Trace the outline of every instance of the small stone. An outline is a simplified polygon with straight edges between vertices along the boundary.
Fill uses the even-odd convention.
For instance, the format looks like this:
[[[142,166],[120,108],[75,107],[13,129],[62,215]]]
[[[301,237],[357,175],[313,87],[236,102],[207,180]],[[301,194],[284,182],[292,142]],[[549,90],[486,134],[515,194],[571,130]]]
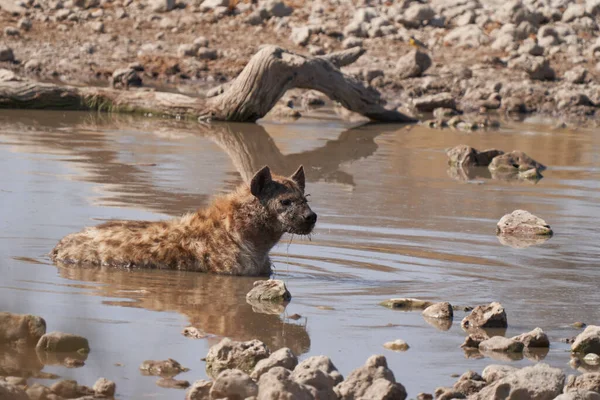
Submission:
[[[264,8],[270,16],[281,18],[289,16],[293,13],[293,8],[286,5],[284,2],[275,0],[268,0],[264,6]]]
[[[586,327],[587,325],[584,323],[579,321],[574,323],[571,326],[578,329],[582,329]]]
[[[17,26],[20,29],[24,31],[28,31],[32,28],[33,24],[31,20],[31,19],[25,17],[23,18],[22,18],[18,21]]]
[[[91,29],[95,32],[100,33],[104,33],[105,31],[105,27],[103,22],[99,21],[95,22],[93,22],[89,25]]]
[[[426,393],[419,393],[417,396],[417,400],[433,400],[434,398],[432,394]]]
[[[387,361],[384,356],[378,355],[374,355],[369,358],[364,366],[352,371],[342,383],[336,386],[336,392],[341,399],[406,399],[406,390],[401,384],[396,383],[394,375],[387,365]]]
[[[555,71],[551,68],[548,60],[540,56],[537,57],[523,54],[523,55],[509,61],[508,68],[521,70],[526,72],[532,80],[551,80],[555,79]]]
[[[390,342],[386,342],[383,346],[388,349],[394,351],[405,351],[409,349],[409,345],[404,341],[400,339],[395,340]]]
[[[507,328],[507,319],[505,311],[501,304],[497,302],[493,302],[488,305],[482,305],[475,307],[469,315],[462,320],[461,325],[464,329],[479,328]]]
[[[99,378],[92,387],[96,396],[101,397],[114,397],[116,389],[116,385],[114,382],[110,381],[105,378]]]
[[[446,302],[440,302],[442,303],[437,303],[430,306],[423,311],[422,314],[425,317],[439,319],[453,319],[453,309],[450,303]]]
[[[546,235],[552,235],[553,232],[550,226],[542,219],[524,210],[514,210],[511,214],[507,214],[501,218],[497,225],[497,234],[521,236],[525,237],[529,236]]]
[[[150,9],[154,12],[160,12],[158,13],[167,12],[173,10],[175,6],[175,0],[150,0],[149,3]]]
[[[323,356],[312,356],[298,364],[294,370],[311,370],[318,369],[322,371],[327,374],[335,385],[340,384],[343,380],[343,376],[339,372],[329,357]]]
[[[571,347],[571,351],[575,353],[579,353],[586,354],[591,353],[600,354],[600,326],[589,325],[586,329],[577,336],[574,342]]]
[[[286,302],[291,300],[291,295],[283,281],[270,279],[268,280],[256,281],[252,290],[247,293],[246,298],[248,300],[253,300],[277,302]]]
[[[410,26],[418,26],[425,22],[430,20],[435,17],[435,11],[428,4],[412,3],[404,12],[403,20],[408,22]]]
[[[586,82],[588,78],[588,73],[587,69],[581,66],[577,66],[570,70],[565,73],[564,76],[565,80],[571,83],[578,84],[582,84]]]
[[[456,103],[454,97],[451,93],[442,92],[432,95],[426,96],[419,98],[413,100],[413,106],[420,112],[433,112],[437,108],[443,108],[456,109]]]
[[[209,40],[204,36],[198,36],[193,42],[193,44],[199,47],[208,47],[209,45]]]
[[[20,32],[18,28],[12,27],[9,26],[4,29],[4,35],[8,37],[13,37],[20,36]]]
[[[180,44],[177,50],[177,56],[181,58],[186,57],[192,57],[196,56],[200,47],[199,45],[193,44]]]
[[[62,380],[57,382],[50,387],[51,391],[55,394],[61,397],[69,399],[90,395],[94,395],[94,391],[88,387],[82,385],[78,385],[76,381],[72,380]]]
[[[208,337],[208,334],[194,327],[187,327],[181,332],[184,336],[196,339],[202,339]]]
[[[347,49],[353,48],[356,47],[362,47],[363,45],[363,40],[359,38],[354,37],[350,37],[345,39],[342,41],[342,48]]]
[[[251,372],[259,361],[270,356],[270,351],[264,343],[258,340],[254,340],[243,342],[238,342],[225,338],[218,344],[211,347],[206,358],[206,370],[209,376],[214,377],[218,376],[221,372],[227,369],[238,369],[247,373]]]
[[[493,364],[487,366],[482,373],[482,378],[489,384],[496,381],[501,379],[513,372],[515,372],[518,368],[508,365],[501,365]]]

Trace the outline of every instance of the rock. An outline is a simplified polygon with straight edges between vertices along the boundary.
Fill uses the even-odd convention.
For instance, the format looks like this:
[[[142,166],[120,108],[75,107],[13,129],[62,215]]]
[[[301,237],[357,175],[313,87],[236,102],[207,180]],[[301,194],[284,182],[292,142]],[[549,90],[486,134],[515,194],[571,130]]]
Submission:
[[[443,92],[432,95],[426,96],[419,98],[413,100],[413,106],[420,112],[431,112],[437,108],[445,108],[456,109],[456,104],[453,94]]]
[[[114,382],[110,381],[105,378],[99,378],[92,387],[96,396],[101,397],[114,397],[116,389],[116,385]]]
[[[131,86],[136,87],[142,86],[142,80],[137,71],[132,68],[121,68],[123,69],[118,69],[113,72],[110,82],[112,87],[119,88],[119,87],[127,89]]]
[[[156,375],[161,376],[172,377],[182,372],[190,371],[188,368],[182,367],[180,363],[173,359],[169,358],[170,359],[157,361],[158,360],[147,360],[142,363],[139,368],[143,375]]]
[[[207,48],[205,47],[200,47],[197,52],[197,58],[201,60],[216,60],[218,57],[218,53],[216,50]]]
[[[198,50],[200,46],[196,44],[180,44],[177,50],[177,56],[181,58],[186,57],[193,57],[197,55]]]
[[[208,47],[209,45],[209,40],[204,36],[200,36],[195,39],[194,38],[193,44],[199,47]]]
[[[297,110],[282,104],[276,104],[267,114],[264,118],[279,120],[294,120],[299,118],[303,115]],[[286,308],[277,303],[266,304],[268,305],[274,305],[276,306],[273,312],[264,312],[265,310],[260,311],[261,313],[274,314],[278,314],[282,313]],[[248,301],[246,302],[252,303],[253,308],[258,307],[264,308],[265,304],[264,302],[254,301],[256,300]],[[269,310],[271,309],[269,306]]]
[[[409,345],[404,341],[400,339],[395,340],[390,342],[386,342],[383,346],[388,349],[394,351],[405,351],[409,349]]]
[[[271,16],[279,18],[286,17],[293,13],[293,8],[286,5],[284,2],[275,0],[268,0],[264,6],[264,8],[268,13]]]
[[[25,17],[23,18],[22,18],[18,21],[17,26],[20,29],[24,31],[29,31],[32,27],[33,24],[30,18]]]
[[[489,337],[485,334],[481,334],[473,333],[475,334],[470,334],[466,337],[464,342],[462,343],[460,347],[464,349],[478,349],[481,342],[488,339]]]
[[[564,78],[565,80],[571,83],[577,84],[581,84],[585,83],[588,79],[588,73],[587,69],[581,66],[577,66],[566,72],[565,71]]]
[[[271,354],[268,358],[258,361],[251,374],[252,379],[257,380],[259,379],[261,375],[265,373],[272,368],[277,367],[282,367],[289,370],[294,370],[298,364],[297,358],[292,352],[289,348],[281,348]]]
[[[513,59],[508,62],[508,68],[521,70],[527,73],[532,80],[555,80],[555,71],[551,68],[548,60],[540,56],[537,57],[524,54],[514,59]]]
[[[535,56],[543,56],[544,52],[544,48],[538,44],[535,40],[530,39],[526,39],[519,47],[517,51],[519,55],[520,54]]]
[[[552,368],[546,364],[540,363],[533,366],[523,368],[510,373],[503,378],[494,382],[469,398],[473,400],[484,400],[496,398],[513,399],[544,400],[551,400],[561,394],[565,381],[565,377],[561,370],[557,368]]]
[[[586,390],[579,390],[575,391],[571,391],[558,396],[553,400],[600,400],[600,395],[599,393]]]
[[[291,295],[283,281],[270,279],[255,282],[252,290],[246,294],[246,300],[272,301],[275,302],[285,302],[291,300]]]
[[[90,395],[94,395],[94,391],[88,387],[82,385],[78,385],[76,381],[72,380],[62,380],[57,382],[50,387],[51,391],[55,394],[59,396],[67,399],[71,399]]]
[[[577,19],[585,16],[586,14],[585,6],[582,4],[578,4],[572,3],[574,4],[570,4],[564,12],[562,17],[562,21],[565,22],[571,22]]]
[[[7,37],[13,37],[20,36],[20,32],[18,28],[12,27],[9,26],[9,27],[4,28],[4,35]]]
[[[551,227],[542,219],[524,210],[514,210],[511,214],[507,214],[501,218],[497,225],[497,233],[505,235],[506,234],[526,237],[528,236],[545,235],[552,235],[553,233]]]
[[[96,21],[89,24],[90,28],[95,32],[100,33],[104,33],[105,31],[105,27],[104,23],[100,21]]]
[[[586,364],[591,365],[596,365],[600,364],[600,357],[598,354],[592,353],[587,353],[583,358],[583,360]]]
[[[258,340],[254,340],[243,342],[238,342],[225,338],[218,344],[211,347],[206,358],[206,370],[209,376],[214,377],[218,376],[223,370],[230,369],[238,369],[248,373],[254,368],[259,361],[270,356],[270,351],[264,343]]]
[[[283,367],[274,367],[260,377],[258,384],[259,390],[257,400],[285,399],[314,400],[316,396],[316,389],[296,382],[291,379],[291,372]]]
[[[23,389],[0,380],[0,399],[5,400],[30,400],[29,396]]]
[[[575,353],[580,353],[584,354],[591,353],[600,354],[600,326],[590,325],[586,327],[586,329],[577,336],[574,342],[571,347],[571,351]]]
[[[0,44],[0,62],[14,62],[15,60],[14,54],[12,49],[11,48],[4,45]],[[1,315],[0,313],[0,318],[2,318],[2,314],[4,314],[3,312]]]
[[[523,343],[514,340],[499,336],[495,336],[491,338],[483,341],[479,345],[479,350],[482,351],[507,352],[510,353],[518,353],[523,351],[524,347]]]
[[[461,325],[464,329],[481,328],[507,328],[507,317],[504,309],[500,303],[496,302],[493,302],[488,305],[482,305],[475,307],[471,313],[462,320]]]
[[[395,381],[394,373],[387,367],[387,362],[384,356],[376,355],[369,358],[364,366],[352,371],[344,381],[335,387],[336,392],[341,400],[351,400],[363,398],[367,399],[395,399],[404,400],[406,397],[406,392],[403,386]],[[377,382],[381,380],[387,381],[387,383]]]
[[[434,399],[433,395],[432,395],[428,393],[419,393],[417,396],[417,400],[432,400]]]
[[[190,387],[186,393],[186,400],[205,400],[210,398],[210,391],[213,383],[211,381],[203,380],[198,380]]]
[[[588,390],[596,392],[600,392],[600,373],[596,372],[592,373],[585,373],[581,375],[577,376],[571,375],[568,378],[564,391],[567,393],[571,391],[578,390]]]
[[[593,107],[594,103],[590,100],[588,96],[583,93],[567,90],[559,90],[556,95],[557,109],[565,109],[580,106],[584,106]]]
[[[210,11],[216,9],[220,7],[228,7],[229,3],[229,0],[205,0],[201,3],[200,10],[204,12]]]
[[[434,109],[433,113],[433,117],[438,120],[439,120],[452,117],[458,115],[458,113],[455,109],[447,108],[443,108],[442,107]]]
[[[171,11],[175,6],[175,0],[149,0],[149,4],[150,8],[153,12],[161,12],[159,13]]]
[[[327,374],[334,383],[336,385],[343,381],[343,376],[339,373],[337,369],[329,357],[323,356],[312,356],[305,360],[300,363],[294,370],[311,370],[318,369],[322,371]]]
[[[425,53],[415,49],[400,58],[395,66],[400,79],[404,79],[422,76],[423,74],[432,64],[431,58]]]
[[[404,11],[404,15],[403,19],[408,22],[412,26],[418,26],[434,18],[435,16],[435,11],[427,4],[413,3]]]
[[[446,400],[461,399],[465,399],[466,397],[465,395],[458,391],[453,388],[447,388],[441,387],[436,389],[434,394],[436,400]]]
[[[435,303],[429,301],[412,298],[393,298],[380,303],[380,305],[389,308],[399,310],[404,310],[408,311],[413,310],[423,310]]]
[[[337,396],[333,389],[335,384],[334,380],[326,373],[320,369],[316,368],[311,369],[309,368],[296,368],[291,375],[291,379],[296,382],[314,388],[317,393],[316,398],[324,400],[337,400]]]
[[[46,323],[44,319],[37,316],[25,314],[15,314],[7,312],[0,312],[0,343],[4,344],[31,345],[35,345],[46,332]],[[7,60],[2,60],[2,49],[0,46],[0,61],[11,61],[15,59]]]
[[[90,349],[89,344],[87,339],[81,336],[59,332],[50,332],[52,333],[47,333],[42,336],[37,344],[36,349],[39,352],[61,352],[65,353],[70,352],[78,352],[89,353]]]
[[[359,38],[354,37],[350,37],[345,39],[342,41],[342,48],[347,49],[348,49],[355,47],[362,47],[363,45],[363,40]]]
[[[468,396],[478,392],[484,387],[486,386],[486,383],[480,375],[473,371],[469,371],[464,373],[453,386],[454,390],[466,396]]]
[[[494,149],[490,149],[482,151],[481,152],[467,145],[459,145],[447,151],[447,155],[449,159],[449,164],[465,168],[481,166],[488,166],[489,164],[496,156],[504,154],[501,150]]]
[[[368,31],[369,25],[363,22],[353,21],[344,27],[343,34],[346,37],[368,37]]]
[[[424,317],[440,319],[453,319],[453,308],[449,302],[441,302],[432,305],[425,309],[422,313]]]
[[[509,365],[505,365],[491,364],[484,369],[482,373],[482,378],[489,384],[504,378],[506,376],[518,370],[518,368]]]
[[[38,72],[40,71],[42,67],[42,63],[40,60],[36,59],[30,59],[25,63],[24,67],[27,72]]]
[[[538,327],[531,331],[514,337],[513,336],[512,340],[523,343],[525,348],[548,348],[550,344],[549,341],[548,336],[544,333],[542,329]]]
[[[189,381],[185,380],[179,380],[169,377],[162,377],[156,381],[156,385],[160,387],[172,389],[185,389],[189,387],[190,387],[190,385]]]
[[[49,400],[53,394],[49,388],[38,383],[34,383],[26,389],[26,393],[29,399],[30,400]],[[6,397],[2,397],[2,391],[0,388],[0,398],[4,399]]]
[[[523,152],[519,151],[511,151],[513,152],[505,153],[493,158],[488,167],[492,172],[499,171],[497,172],[515,173],[522,171],[527,171],[531,169],[543,170],[547,169],[544,165],[536,161]]]
[[[258,393],[258,386],[247,374],[237,369],[229,369],[220,373],[213,383],[210,393],[211,398],[218,399],[224,398],[232,400],[242,400],[248,397],[256,396]]]
[[[489,42],[488,36],[475,24],[470,24],[464,26],[456,27],[446,34],[443,40],[444,44],[460,47],[466,47],[477,48]]]
[[[441,331],[447,331],[452,328],[453,320],[451,319],[442,319],[426,317],[424,315],[424,319],[428,324]]]
[[[574,328],[578,329],[582,329],[586,327],[588,325],[583,322],[579,321],[577,321],[570,325]]]
[[[311,29],[308,27],[304,26],[304,27],[293,28],[291,34],[290,38],[296,45],[305,46],[309,43],[311,33]]]

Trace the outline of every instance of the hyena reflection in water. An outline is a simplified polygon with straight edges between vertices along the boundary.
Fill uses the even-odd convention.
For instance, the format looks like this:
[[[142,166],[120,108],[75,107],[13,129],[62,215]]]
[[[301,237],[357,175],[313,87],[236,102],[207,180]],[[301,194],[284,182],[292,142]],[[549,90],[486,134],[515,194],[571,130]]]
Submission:
[[[271,264],[268,253],[285,233],[307,235],[311,233],[318,218],[308,205],[305,194],[305,174],[302,166],[290,177],[272,175],[270,169],[266,166],[255,174],[250,183],[240,185],[234,192],[216,198],[211,206],[172,220],[155,222],[143,221],[111,221],[64,237],[50,253],[52,260],[68,264],[87,264],[134,268],[156,268],[217,273],[221,274],[257,276],[271,274]]]

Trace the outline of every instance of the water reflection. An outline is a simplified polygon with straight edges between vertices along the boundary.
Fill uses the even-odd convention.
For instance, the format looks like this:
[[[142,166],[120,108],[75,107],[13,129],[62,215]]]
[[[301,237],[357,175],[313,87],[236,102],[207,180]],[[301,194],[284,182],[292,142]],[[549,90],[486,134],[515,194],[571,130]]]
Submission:
[[[205,339],[215,345],[225,336],[235,340],[243,340],[258,339],[266,343],[269,348],[274,349],[288,347],[296,354],[303,354],[310,349],[310,339],[305,326],[298,322],[286,322],[277,314],[252,311],[254,307],[245,301],[245,295],[251,289],[256,278],[232,277],[181,271],[130,271],[106,267],[91,268],[67,266],[58,263],[59,272],[62,277],[72,280],[99,283],[96,294],[106,297],[127,297],[135,301],[121,301],[105,300],[105,304],[128,307],[135,307],[155,311],[173,311],[183,314],[189,319],[190,325],[210,335]]]

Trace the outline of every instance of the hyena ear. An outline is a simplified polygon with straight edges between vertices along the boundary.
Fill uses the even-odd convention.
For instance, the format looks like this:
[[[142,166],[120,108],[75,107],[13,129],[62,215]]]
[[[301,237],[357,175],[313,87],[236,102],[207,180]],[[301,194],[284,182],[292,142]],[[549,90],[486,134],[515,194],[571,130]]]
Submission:
[[[305,176],[304,169],[302,165],[299,166],[299,167],[290,178],[291,179],[296,182],[302,191],[303,193],[305,189]]]
[[[260,197],[266,187],[272,180],[271,172],[268,166],[265,166],[257,172],[253,177],[250,184],[251,193],[256,197]]]

